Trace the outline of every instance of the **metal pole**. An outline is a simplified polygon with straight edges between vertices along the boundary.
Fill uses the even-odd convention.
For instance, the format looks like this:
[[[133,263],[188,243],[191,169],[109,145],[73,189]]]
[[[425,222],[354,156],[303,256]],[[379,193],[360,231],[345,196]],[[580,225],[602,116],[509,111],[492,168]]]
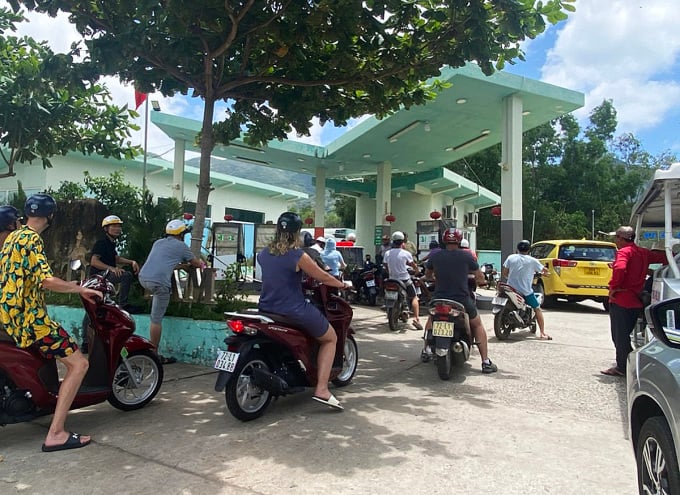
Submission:
[[[144,140],[143,163],[143,176],[142,185],[143,191],[147,191],[147,156],[148,134],[149,106],[149,99],[148,94],[145,103],[145,117]]]
[[[595,225],[594,227],[595,219],[595,209],[591,210],[592,214],[592,222],[591,235],[591,239],[593,240],[595,239],[594,235],[595,231]]]
[[[533,244],[534,234],[535,220],[536,214],[536,210],[533,210],[532,226],[531,231],[531,244]]]

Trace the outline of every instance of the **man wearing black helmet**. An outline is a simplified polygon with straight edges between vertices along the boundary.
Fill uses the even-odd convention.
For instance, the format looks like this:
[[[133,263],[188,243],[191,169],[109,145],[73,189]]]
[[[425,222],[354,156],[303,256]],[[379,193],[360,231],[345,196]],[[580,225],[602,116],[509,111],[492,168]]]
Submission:
[[[41,450],[48,452],[84,447],[90,443],[90,437],[65,431],[65,423],[68,412],[88,368],[88,362],[73,339],[60,324],[50,319],[47,313],[44,297],[44,290],[66,293],[78,293],[89,301],[103,297],[100,292],[67,282],[54,276],[45,256],[43,241],[40,235],[51,224],[56,206],[55,200],[47,194],[36,194],[27,199],[25,207],[26,225],[10,233],[0,252],[0,320],[8,334],[14,339],[18,347],[26,348],[33,345],[47,358],[57,358],[66,368],[66,373],[60,385],[54,415]]]
[[[11,232],[20,228],[21,228],[20,217],[18,210],[13,205],[4,205],[0,207],[0,247],[3,245],[5,240]]]
[[[533,291],[532,283],[535,273],[539,273],[545,276],[549,275],[549,270],[536,259],[528,254],[530,250],[530,242],[526,240],[522,240],[517,245],[517,253],[509,256],[503,265],[502,272],[502,277],[507,280],[508,284],[519,292],[524,298],[527,304],[533,308],[535,312],[540,334],[539,338],[543,340],[552,340],[551,336],[545,333],[545,328],[544,317],[538,300]]]
[[[313,399],[318,402],[339,410],[344,408],[329,390],[328,384],[336,348],[337,338],[336,333],[324,315],[311,303],[306,300],[302,287],[302,271],[327,286],[339,288],[349,288],[346,284],[323,270],[300,247],[300,238],[299,234],[302,222],[297,213],[285,212],[277,220],[275,238],[256,257],[262,269],[262,288],[258,308],[263,311],[282,315],[301,326],[308,334],[316,339],[320,345],[317,358],[318,377]]]
[[[470,328],[479,350],[482,361],[482,372],[486,374],[497,372],[497,367],[488,357],[488,346],[487,335],[468,286],[468,273],[474,273],[478,283],[484,282],[484,276],[469,250],[460,249],[460,243],[463,239],[463,234],[459,229],[449,228],[444,233],[442,237],[446,247],[445,249],[436,253],[429,258],[426,264],[426,276],[434,276],[436,281],[433,299],[442,298],[452,300],[463,304],[469,317]],[[430,316],[425,328],[426,333],[432,326],[432,320]],[[423,353],[428,356],[428,349],[424,348]]]

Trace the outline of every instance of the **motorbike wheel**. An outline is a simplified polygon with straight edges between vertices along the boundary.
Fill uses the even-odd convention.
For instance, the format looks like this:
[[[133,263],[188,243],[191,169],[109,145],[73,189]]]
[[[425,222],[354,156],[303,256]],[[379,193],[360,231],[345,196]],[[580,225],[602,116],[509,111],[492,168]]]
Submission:
[[[402,315],[402,306],[398,301],[395,305],[387,310],[388,324],[391,331],[395,332],[400,331],[404,327],[405,323],[401,317]]]
[[[107,400],[113,406],[120,410],[127,411],[139,409],[145,406],[156,396],[163,382],[163,367],[156,353],[148,350],[143,350],[136,352],[130,353],[127,358],[128,363],[136,379],[140,380],[139,385],[135,387],[124,363],[120,361],[114,373],[111,392]]]
[[[449,351],[445,356],[436,356],[436,363],[438,375],[441,380],[448,380],[452,377],[453,364],[452,351],[450,348]]]
[[[237,364],[232,376],[227,385],[225,392],[226,404],[231,414],[238,419],[242,421],[250,421],[259,418],[265,411],[271,402],[272,396],[268,391],[262,389],[254,384],[252,376],[253,369],[258,368],[266,371],[270,371],[270,367],[265,360],[263,354],[257,351],[251,353],[244,359]]]
[[[377,300],[377,292],[373,291],[369,291],[367,297],[369,306],[376,306]]]
[[[508,311],[505,307],[504,309],[497,313],[494,318],[494,330],[496,337],[500,340],[507,340],[510,334],[514,327],[508,322],[509,318]]]
[[[343,367],[341,372],[336,378],[332,380],[332,383],[338,387],[342,387],[348,385],[351,381],[356,371],[358,363],[358,347],[354,338],[352,335],[348,335],[345,341],[343,356]]]

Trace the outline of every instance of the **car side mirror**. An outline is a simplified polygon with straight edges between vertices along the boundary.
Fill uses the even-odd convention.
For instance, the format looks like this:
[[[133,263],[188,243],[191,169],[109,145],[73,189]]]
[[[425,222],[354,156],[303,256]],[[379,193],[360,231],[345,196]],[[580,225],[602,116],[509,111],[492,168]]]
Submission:
[[[680,298],[672,298],[674,299],[665,300],[649,306],[645,309],[645,313],[649,327],[655,337],[669,346],[680,349]]]

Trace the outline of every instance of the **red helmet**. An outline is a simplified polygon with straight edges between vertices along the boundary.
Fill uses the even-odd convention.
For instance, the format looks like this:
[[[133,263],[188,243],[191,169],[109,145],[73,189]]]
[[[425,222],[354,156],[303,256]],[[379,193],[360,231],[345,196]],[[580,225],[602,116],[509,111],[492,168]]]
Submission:
[[[463,237],[463,233],[458,229],[450,228],[445,231],[443,235],[443,239],[444,243],[449,244],[459,244]]]

